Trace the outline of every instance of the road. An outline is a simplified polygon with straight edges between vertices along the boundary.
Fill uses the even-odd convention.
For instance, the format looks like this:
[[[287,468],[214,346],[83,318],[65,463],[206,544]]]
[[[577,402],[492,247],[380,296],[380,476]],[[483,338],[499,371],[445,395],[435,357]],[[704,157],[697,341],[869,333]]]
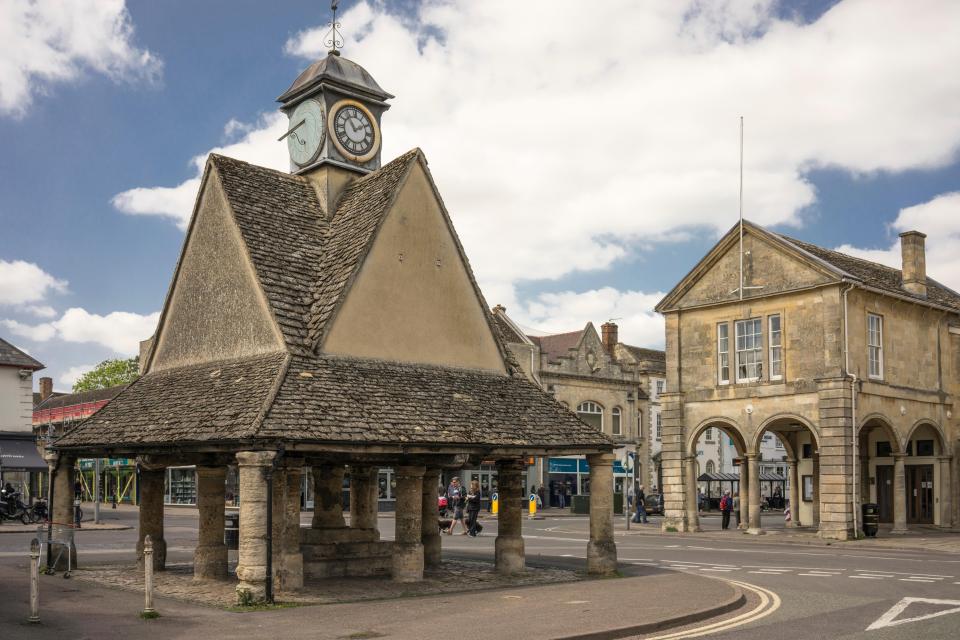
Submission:
[[[763,619],[746,618],[741,625],[709,635],[713,638],[761,639],[860,638],[882,640],[898,638],[952,639],[960,636],[960,555],[921,550],[857,549],[838,544],[830,547],[777,543],[774,536],[757,538],[733,531],[719,540],[655,534],[658,529],[655,518],[648,526],[625,531],[622,520],[617,519],[616,530],[619,557],[627,574],[645,567],[687,572],[751,585],[771,594]],[[587,517],[548,517],[543,520],[523,521],[528,561],[549,561],[560,558],[566,563],[585,556],[588,527]],[[113,563],[133,560],[136,532],[132,529],[121,531],[80,531],[77,539],[83,563]],[[197,518],[195,510],[167,509],[165,534],[170,561],[189,561],[196,538]],[[444,549],[450,553],[492,556],[497,520],[487,517],[483,535],[476,539],[457,535],[443,537]],[[0,539],[0,564],[21,559],[31,536],[27,534],[1,534]],[[105,511],[105,518],[135,524],[136,512],[132,510]],[[386,515],[379,520],[384,539],[392,538],[394,519]],[[717,528],[716,522],[708,517],[702,522],[705,528]],[[657,598],[657,593],[638,593],[637,598]],[[915,618],[921,619],[893,624],[888,622]],[[303,514],[304,525],[311,514]]]

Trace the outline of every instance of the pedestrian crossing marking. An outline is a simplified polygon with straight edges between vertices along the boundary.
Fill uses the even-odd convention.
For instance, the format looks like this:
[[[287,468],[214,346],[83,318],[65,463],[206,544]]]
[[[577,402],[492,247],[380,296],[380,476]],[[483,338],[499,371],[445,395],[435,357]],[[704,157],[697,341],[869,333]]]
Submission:
[[[879,618],[866,628],[868,631],[932,618],[954,613],[960,612],[960,601],[905,597],[892,607]],[[897,618],[914,602],[921,603],[942,605],[952,607],[937,612],[906,618]]]

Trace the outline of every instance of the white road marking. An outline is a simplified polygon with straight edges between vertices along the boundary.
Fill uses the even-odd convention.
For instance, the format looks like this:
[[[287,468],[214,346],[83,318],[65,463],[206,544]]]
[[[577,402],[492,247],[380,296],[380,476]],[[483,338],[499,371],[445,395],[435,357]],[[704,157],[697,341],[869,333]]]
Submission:
[[[647,640],[678,640],[703,636],[733,629],[759,620],[771,614],[780,607],[781,601],[778,595],[774,592],[752,584],[729,580],[728,582],[741,588],[755,593],[760,599],[759,604],[752,610],[725,620],[688,630],[670,633],[650,638]]]
[[[960,601],[905,597],[892,607],[879,618],[866,628],[866,630],[874,630],[886,627],[899,625],[954,613],[960,612]],[[944,610],[913,617],[896,619],[896,618],[914,602],[929,604],[936,604],[953,607]]]
[[[874,580],[884,579],[884,576],[864,575],[852,575],[848,578],[859,579],[876,579]]]
[[[773,572],[767,571],[760,570],[756,571],[749,571],[748,573],[754,574],[767,575],[784,575],[783,573],[779,572]]]
[[[836,575],[836,574],[811,573],[799,573],[795,575],[801,576],[822,577],[832,577]]]
[[[700,568],[701,571],[720,572],[728,572],[733,571],[733,569],[723,568],[709,568],[703,567],[705,568]]]
[[[899,578],[900,581],[914,582],[929,583],[934,583],[935,581],[931,579],[925,579],[905,578]]]

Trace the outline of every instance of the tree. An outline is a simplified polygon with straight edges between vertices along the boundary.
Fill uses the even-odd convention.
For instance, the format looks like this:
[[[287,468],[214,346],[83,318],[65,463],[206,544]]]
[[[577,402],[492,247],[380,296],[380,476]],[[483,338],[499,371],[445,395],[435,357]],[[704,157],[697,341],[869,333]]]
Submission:
[[[128,359],[109,359],[100,363],[92,370],[81,376],[73,386],[74,392],[102,389],[132,382],[139,377],[139,355]]]

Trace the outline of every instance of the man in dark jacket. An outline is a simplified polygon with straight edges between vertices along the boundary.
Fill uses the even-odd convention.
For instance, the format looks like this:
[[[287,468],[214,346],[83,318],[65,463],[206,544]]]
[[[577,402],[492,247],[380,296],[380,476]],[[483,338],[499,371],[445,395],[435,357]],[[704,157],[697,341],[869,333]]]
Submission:
[[[639,485],[635,498],[636,500],[636,508],[635,515],[633,519],[633,523],[648,523],[645,502],[645,494],[643,485]]]

